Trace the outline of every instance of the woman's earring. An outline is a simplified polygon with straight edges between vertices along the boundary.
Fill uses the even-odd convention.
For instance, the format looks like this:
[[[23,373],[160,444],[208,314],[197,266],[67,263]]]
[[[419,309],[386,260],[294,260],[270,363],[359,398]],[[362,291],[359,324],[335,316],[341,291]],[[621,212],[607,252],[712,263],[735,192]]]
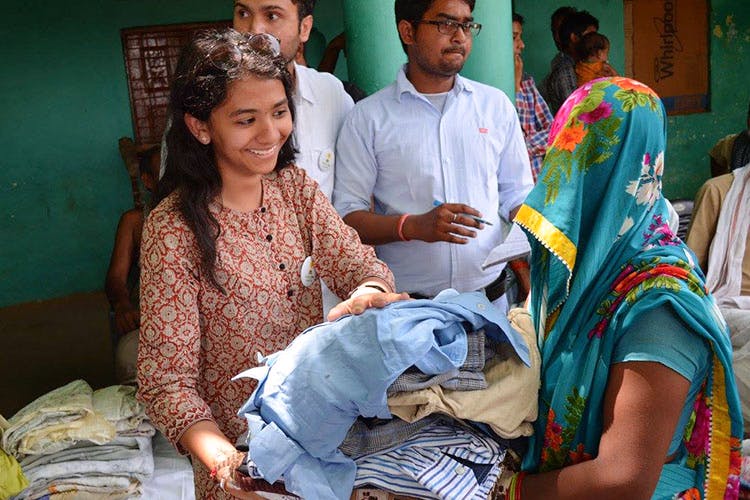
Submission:
[[[205,145],[207,145],[208,144],[210,140],[209,138],[205,136],[201,136],[199,141]]]

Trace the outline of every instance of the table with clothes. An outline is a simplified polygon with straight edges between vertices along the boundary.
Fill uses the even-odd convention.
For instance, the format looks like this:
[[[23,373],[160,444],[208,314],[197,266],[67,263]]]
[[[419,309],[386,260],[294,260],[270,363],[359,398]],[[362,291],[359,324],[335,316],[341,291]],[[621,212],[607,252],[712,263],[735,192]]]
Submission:
[[[146,417],[143,405],[135,400],[135,387],[116,385],[94,391],[84,380],[75,380],[36,399],[7,420],[0,417],[0,462],[10,466],[0,474],[0,499],[14,498],[20,500],[73,498],[82,499],[105,498],[109,499],[154,498],[173,500],[194,500],[192,468],[186,458],[179,456],[163,436],[157,433]]]
[[[248,422],[248,436],[241,440],[250,458],[242,471],[257,480],[258,490],[289,493],[305,498],[351,498],[353,490],[365,488],[413,498],[488,498],[497,484],[507,452],[522,438],[530,435],[537,412],[540,359],[529,315],[524,309],[513,309],[508,318],[479,292],[461,293],[446,289],[432,300],[403,301],[307,329],[282,351],[260,358],[260,365],[237,376],[256,378],[259,385],[239,412]]]

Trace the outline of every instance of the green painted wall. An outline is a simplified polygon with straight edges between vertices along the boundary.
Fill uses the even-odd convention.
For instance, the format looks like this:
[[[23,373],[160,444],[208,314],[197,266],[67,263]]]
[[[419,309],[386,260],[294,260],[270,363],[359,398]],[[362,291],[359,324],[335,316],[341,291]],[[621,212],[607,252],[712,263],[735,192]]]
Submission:
[[[132,206],[129,181],[117,148],[118,137],[133,135],[119,29],[127,27],[225,19],[231,18],[231,0],[71,0],[64,2],[28,0],[5,9],[0,19],[0,111],[2,118],[0,137],[0,289],[0,306],[102,289],[119,214]],[[319,1],[315,22],[330,40],[342,27],[339,0]]]
[[[473,14],[475,20],[483,25],[482,29],[478,37],[474,40],[472,52],[461,73],[467,77],[501,89],[513,100],[515,95],[514,82],[513,49],[511,25],[512,9],[510,0],[494,0],[493,2],[481,1],[477,2]]]
[[[750,92],[747,76],[750,72],[750,2],[730,0],[712,0],[710,25],[712,29],[710,52],[711,92],[711,112],[705,113],[670,117],[668,121],[668,137],[664,183],[664,193],[669,198],[693,198],[697,190],[710,175],[708,151],[719,138],[744,128]],[[549,16],[559,6],[575,4],[579,8],[588,10],[600,19],[600,31],[609,37],[612,45],[610,59],[618,72],[624,72],[624,55],[623,2],[613,0],[582,0],[574,2],[565,2],[550,0],[515,0],[515,10],[525,16],[524,36],[526,47],[524,59],[527,70],[539,81],[547,74],[550,60],[556,52],[549,29]]]
[[[750,9],[750,2],[730,0],[713,0],[710,26],[712,30],[710,52],[711,112],[707,113],[671,117],[668,122],[668,154],[667,159],[670,176],[665,191],[669,197],[692,198],[697,190],[710,175],[708,152],[718,139],[741,130],[745,127],[750,93]]]

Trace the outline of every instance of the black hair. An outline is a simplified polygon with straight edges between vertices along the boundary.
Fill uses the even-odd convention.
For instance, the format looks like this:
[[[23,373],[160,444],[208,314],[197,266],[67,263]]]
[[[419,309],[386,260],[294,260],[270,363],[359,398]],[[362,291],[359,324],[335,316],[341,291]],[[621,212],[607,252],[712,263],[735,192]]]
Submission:
[[[574,34],[580,38],[588,26],[594,26],[597,31],[599,28],[599,22],[597,18],[592,15],[586,10],[573,13],[567,16],[560,27],[560,40],[563,49],[567,49],[570,45],[570,36]]]
[[[139,160],[139,174],[143,175],[147,174],[154,175],[151,163],[152,159],[156,156],[160,155],[161,149],[161,145],[155,145],[150,147],[142,152],[138,154]],[[155,176],[155,178],[158,178],[158,171]]]
[[[315,6],[316,0],[291,0],[296,5],[298,10],[298,14],[300,21],[305,17],[312,14]]]
[[[292,118],[295,112],[292,96],[293,90],[292,79],[282,58],[262,44],[263,39],[229,29],[200,32],[182,51],[176,67],[170,94],[170,109],[171,125],[166,138],[168,151],[165,174],[158,186],[157,203],[173,191],[177,191],[179,209],[195,237],[201,259],[201,270],[213,285],[222,290],[215,277],[216,243],[220,230],[218,222],[209,210],[209,205],[220,192],[222,183],[216,163],[212,143],[204,145],[195,138],[185,124],[184,117],[189,114],[201,121],[208,121],[212,111],[226,99],[228,87],[233,82],[248,77],[279,80],[283,84]],[[276,166],[277,170],[293,162],[296,152],[291,134],[280,150]]]
[[[609,39],[603,34],[596,32],[590,32],[583,36],[575,48],[577,56],[577,60],[585,60],[597,54],[599,51],[608,49],[610,45]]]
[[[398,25],[403,20],[407,21],[413,25],[414,25],[414,21],[418,21],[422,19],[425,13],[436,0],[395,0],[394,6],[396,23]],[[475,0],[461,0],[473,11],[475,6]],[[404,52],[406,52],[406,45],[402,42],[401,42]],[[381,0],[369,0],[372,1],[383,1]]]
[[[577,8],[570,6],[564,6],[555,10],[551,16],[550,21],[550,29],[554,32],[557,23],[561,22],[571,14],[577,12]]]
[[[525,21],[523,16],[517,13],[513,12],[512,15],[512,22],[516,22],[522,25],[523,25]]]

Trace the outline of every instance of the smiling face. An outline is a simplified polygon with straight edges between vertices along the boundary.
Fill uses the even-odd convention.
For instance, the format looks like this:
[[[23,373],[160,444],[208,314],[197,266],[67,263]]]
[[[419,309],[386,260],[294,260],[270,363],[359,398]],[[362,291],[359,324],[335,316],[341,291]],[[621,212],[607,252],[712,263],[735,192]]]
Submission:
[[[292,118],[282,82],[275,79],[259,79],[255,77],[248,77],[229,84],[226,99],[212,111],[208,121],[202,124],[213,148],[216,165],[223,180],[239,177],[259,177],[275,170],[280,149],[288,139],[292,131]]]
[[[269,33],[280,40],[282,56],[287,63],[293,61],[299,49],[300,45],[309,39],[313,21],[312,15],[308,15],[300,19],[297,5],[290,0],[238,0],[234,2],[233,26],[237,31],[249,33]]]
[[[446,77],[453,76],[461,70],[471,51],[473,39],[471,34],[464,33],[463,29],[458,29],[451,35],[444,34],[439,31],[437,26],[424,23],[414,24],[402,20],[399,24],[399,31],[403,42],[406,46],[411,71],[417,71],[427,76]],[[473,22],[470,6],[462,0],[436,0],[424,14],[422,21],[431,20],[435,21],[452,20],[460,23]]]

